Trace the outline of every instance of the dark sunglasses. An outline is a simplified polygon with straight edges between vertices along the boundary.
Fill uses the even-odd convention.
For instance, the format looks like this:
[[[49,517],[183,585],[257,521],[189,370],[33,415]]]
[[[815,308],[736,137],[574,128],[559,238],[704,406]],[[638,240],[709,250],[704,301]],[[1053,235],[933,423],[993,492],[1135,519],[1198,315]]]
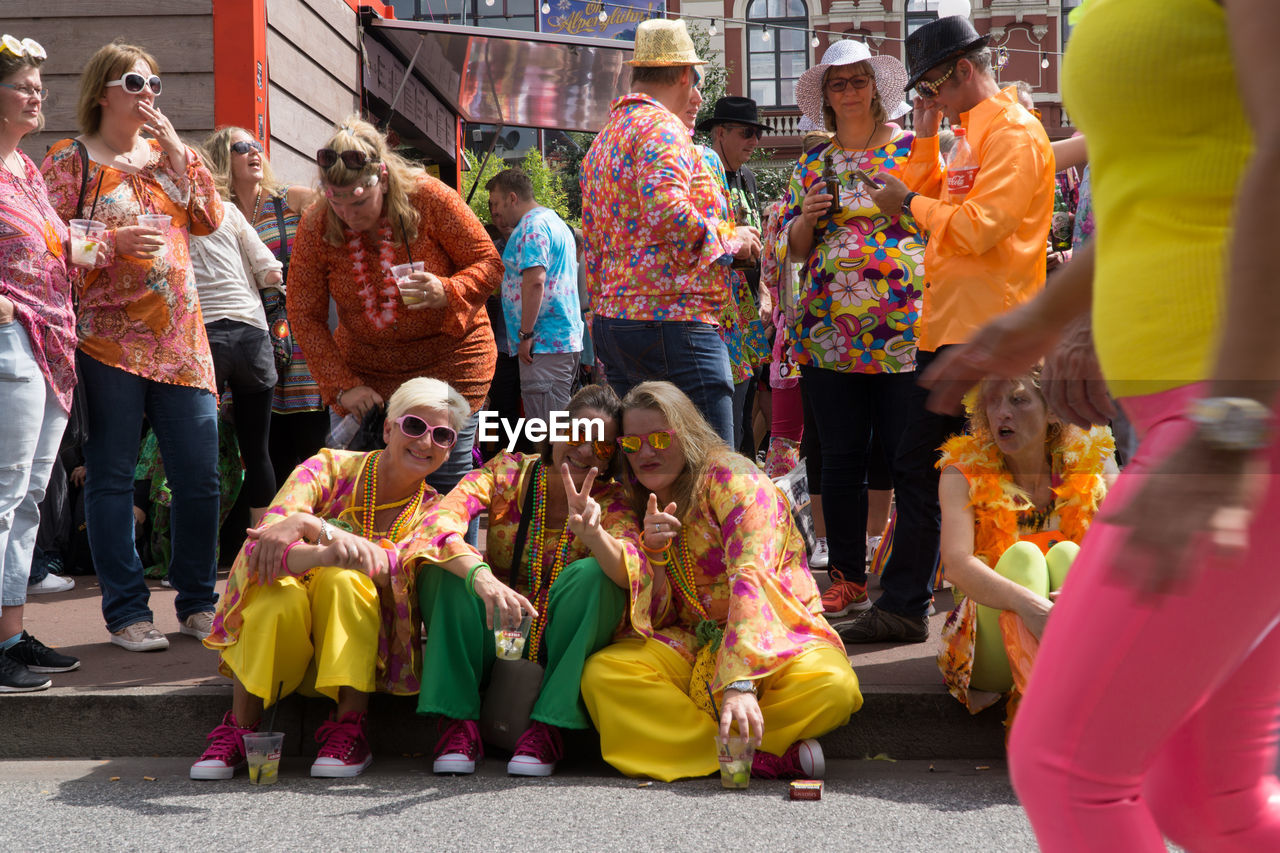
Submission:
[[[136,72],[127,72],[120,79],[106,83],[105,87],[121,86],[127,94],[140,94],[144,88],[149,88],[154,95],[160,95],[162,90],[162,82],[160,77],[156,75],[146,77]]]
[[[738,134],[744,139],[748,139],[753,137],[759,140],[763,138],[764,128],[760,127],[740,125],[730,125],[729,129]]]
[[[406,413],[393,421],[407,438],[416,439],[430,432],[430,442],[442,448],[451,448],[457,440],[457,432],[448,426],[430,426],[425,420],[418,416]]]
[[[239,155],[247,154],[251,151],[263,152],[264,148],[262,144],[256,140],[250,141],[241,140],[231,144],[230,149],[231,153]]]
[[[378,161],[359,150],[350,150],[338,152],[330,148],[321,148],[316,153],[316,161],[318,166],[323,169],[331,168],[340,160],[348,169],[357,170],[365,168],[369,164]]]
[[[651,432],[646,435],[621,435],[616,440],[618,445],[625,453],[634,454],[640,451],[643,443],[647,442],[654,450],[664,450],[669,448],[675,434],[674,430],[659,430]]]
[[[587,440],[578,440],[570,439],[565,443],[571,448],[576,448],[586,444],[591,446],[593,451],[598,458],[607,461],[613,458],[616,451],[615,445],[607,441]]]

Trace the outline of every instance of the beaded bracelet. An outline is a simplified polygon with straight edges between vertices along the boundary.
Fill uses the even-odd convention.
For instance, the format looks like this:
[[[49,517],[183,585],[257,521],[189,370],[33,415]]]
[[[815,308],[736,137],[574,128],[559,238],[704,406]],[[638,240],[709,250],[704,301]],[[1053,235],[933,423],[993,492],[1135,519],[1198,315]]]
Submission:
[[[482,569],[492,569],[486,562],[480,561],[470,569],[465,580],[466,587],[472,596],[478,599],[479,596],[474,587],[474,579],[477,572]]]
[[[292,576],[293,574],[289,567],[287,562],[290,551],[296,546],[303,543],[303,540],[296,540],[286,546],[282,555],[281,563],[285,574]]]

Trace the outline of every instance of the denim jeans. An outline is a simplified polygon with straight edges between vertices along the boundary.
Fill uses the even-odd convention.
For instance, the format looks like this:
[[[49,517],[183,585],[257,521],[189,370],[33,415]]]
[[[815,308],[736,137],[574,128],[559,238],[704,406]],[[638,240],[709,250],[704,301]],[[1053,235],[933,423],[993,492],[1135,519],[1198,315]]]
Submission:
[[[668,380],[687,395],[719,436],[733,446],[733,402],[734,390],[728,351],[715,326],[707,323],[628,320],[595,316],[593,322],[592,332],[598,358],[604,365],[608,381],[620,398],[641,381]]]
[[[134,473],[139,451],[143,414],[155,432],[172,495],[171,521],[172,555],[167,577],[177,594],[176,609],[179,620],[215,607],[216,559],[220,497],[217,467],[218,443],[216,398],[206,390],[157,382],[102,363],[81,353],[78,362],[88,408],[88,439],[84,447],[86,469],[85,508],[90,545],[102,591],[102,609],[108,630],[115,632],[140,621],[154,621],[142,565],[135,548],[133,506]]]
[[[827,522],[827,541],[831,568],[840,570],[848,580],[865,585],[865,539],[868,509],[867,491],[873,433],[885,444],[885,452],[891,459],[908,421],[915,380],[915,373],[857,374],[805,365],[801,367],[801,386],[806,400],[810,403],[822,450],[821,473],[823,509]],[[906,472],[893,470],[894,483],[909,479]],[[904,493],[898,492],[899,506]],[[895,556],[899,538],[895,536]]]
[[[67,417],[34,358],[29,337],[24,327],[16,320],[0,326],[0,397],[4,402],[4,419],[0,431],[0,608],[23,605],[26,601],[28,581],[39,524],[39,510],[67,421]]]

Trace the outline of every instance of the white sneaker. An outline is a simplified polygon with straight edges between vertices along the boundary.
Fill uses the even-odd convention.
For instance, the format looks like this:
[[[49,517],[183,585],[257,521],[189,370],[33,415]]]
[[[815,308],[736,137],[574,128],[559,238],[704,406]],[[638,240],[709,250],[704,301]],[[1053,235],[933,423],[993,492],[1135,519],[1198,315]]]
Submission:
[[[883,536],[872,536],[867,538],[866,543],[866,563],[870,565]]]
[[[213,611],[202,611],[189,615],[186,619],[182,620],[179,629],[181,633],[202,640],[209,636],[212,630],[214,615]]]
[[[140,652],[168,650],[169,644],[167,637],[156,629],[152,621],[140,621],[111,634],[111,642],[129,651]]]
[[[28,595],[48,594],[66,592],[72,590],[76,585],[74,579],[60,576],[50,573],[38,583],[28,585],[27,590]]]
[[[827,541],[825,537],[816,538],[816,543],[813,552],[809,558],[809,565],[811,569],[826,569],[829,564],[829,555]]]

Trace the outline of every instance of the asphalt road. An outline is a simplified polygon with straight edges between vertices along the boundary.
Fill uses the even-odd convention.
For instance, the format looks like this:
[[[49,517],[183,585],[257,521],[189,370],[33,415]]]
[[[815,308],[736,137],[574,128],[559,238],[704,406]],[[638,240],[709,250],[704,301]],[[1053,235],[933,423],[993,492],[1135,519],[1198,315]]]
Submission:
[[[0,761],[0,836],[4,849],[18,851],[329,850],[524,851],[822,851],[1032,851],[1035,842],[1001,763],[832,761],[821,802],[791,802],[786,782],[754,780],[747,791],[722,791],[717,778],[645,785],[593,767],[540,780],[507,778],[503,761],[490,759],[474,777],[434,777],[422,759],[386,759],[353,781],[309,779],[305,759],[286,760],[277,786],[256,788],[242,775],[229,782],[193,782],[185,777],[189,759],[133,758],[101,761]]]

